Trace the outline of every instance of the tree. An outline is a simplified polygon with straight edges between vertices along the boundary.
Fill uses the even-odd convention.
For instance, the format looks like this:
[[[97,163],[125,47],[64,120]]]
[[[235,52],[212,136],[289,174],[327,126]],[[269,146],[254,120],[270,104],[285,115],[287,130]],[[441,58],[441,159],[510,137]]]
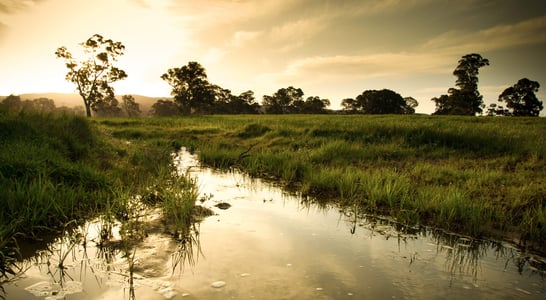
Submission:
[[[352,98],[346,98],[341,101],[341,105],[344,112],[345,111],[351,113],[356,113],[358,110],[358,104],[356,100]]]
[[[483,99],[478,90],[478,80],[479,68],[489,65],[489,61],[478,54],[472,53],[474,54],[467,54],[460,59],[456,68],[453,72],[453,75],[457,77],[455,86],[459,88],[451,88],[447,91],[449,95],[443,95],[438,98],[431,99],[436,103],[436,110],[435,114],[472,115],[482,112]]]
[[[320,97],[316,96],[312,96],[307,98],[301,107],[301,109],[297,112],[301,113],[310,114],[323,114],[327,112],[326,107],[330,106],[330,101],[327,99],[321,99]]]
[[[518,81],[515,85],[504,90],[499,96],[498,101],[506,103],[506,107],[511,110],[511,114],[514,116],[538,116],[543,107],[543,103],[536,97],[535,93],[539,91],[540,83],[524,78]]]
[[[153,116],[175,116],[180,114],[179,106],[175,105],[177,104],[172,101],[168,100],[159,100],[153,104],[149,113]]]
[[[417,107],[419,103],[418,102],[415,98],[411,97],[405,97],[403,98],[406,104],[404,108],[404,114],[414,114],[415,112],[415,107]]]
[[[85,106],[87,116],[91,117],[91,109],[99,102],[108,97],[114,97],[114,88],[110,85],[117,81],[125,79],[127,75],[124,71],[114,66],[114,64],[119,56],[123,55],[125,47],[121,42],[115,42],[110,39],[104,39],[100,34],[95,34],[85,42],[80,44],[83,48],[86,57],[80,61],[76,60],[66,47],[59,47],[55,53],[57,57],[65,60],[68,71],[66,75],[66,80],[75,84],[78,92],[82,98]]]
[[[37,98],[33,100],[32,101],[32,110],[44,113],[52,112],[56,110],[56,106],[53,99],[45,98],[41,97],[43,98]]]
[[[487,116],[510,116],[513,114],[509,111],[511,110],[506,109],[502,106],[500,106],[494,103],[491,103],[487,111]]]
[[[397,93],[391,90],[384,89],[382,90],[366,90],[360,95],[356,96],[357,109],[361,111],[366,114],[403,114],[407,110],[406,105],[406,101]]]
[[[171,95],[174,97],[176,103],[184,114],[190,114],[195,112],[200,113],[210,112],[212,106],[215,100],[215,94],[212,85],[208,82],[206,73],[204,68],[197,62],[192,61],[180,68],[172,68],[167,70],[160,78],[164,80],[172,87]]]
[[[127,116],[131,117],[140,115],[141,111],[138,103],[136,103],[135,98],[131,95],[123,95],[122,97],[122,101],[121,106],[122,108],[125,112]]]
[[[254,92],[250,90],[249,90],[245,92],[244,92],[232,99],[232,105],[236,107],[237,107],[237,111],[240,113],[249,114],[254,114],[258,113],[260,109],[260,105],[259,104],[255,102]]]
[[[298,101],[303,101],[303,97],[304,93],[300,88],[295,88],[291,86],[287,88],[281,88],[271,96],[267,95],[264,95],[262,105],[266,108],[266,113],[273,114],[283,114],[292,113],[296,110],[294,104],[300,102]]]
[[[20,111],[23,107],[23,103],[21,100],[20,96],[11,94],[4,99],[1,104],[2,108],[7,111]]]
[[[109,96],[104,98],[100,101],[95,103],[93,107],[93,111],[99,116],[108,117],[119,117],[123,115],[123,110],[119,106],[119,101],[114,97]]]

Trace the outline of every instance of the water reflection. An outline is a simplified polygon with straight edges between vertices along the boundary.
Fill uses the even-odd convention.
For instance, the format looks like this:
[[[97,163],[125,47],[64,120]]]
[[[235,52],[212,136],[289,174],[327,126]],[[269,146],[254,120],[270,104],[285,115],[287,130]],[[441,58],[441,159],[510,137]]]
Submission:
[[[138,198],[134,199],[133,209],[122,216],[103,216],[81,226],[68,226],[63,234],[32,258],[13,265],[16,271],[27,270],[14,282],[2,284],[9,299],[23,298],[33,291],[38,291],[42,297],[59,297],[69,295],[71,299],[103,299],[107,298],[140,299],[172,298],[178,295],[188,299],[268,298],[273,299],[335,299],[351,297],[358,299],[400,298],[423,299],[454,298],[515,298],[542,299],[546,293],[544,281],[546,262],[540,256],[524,252],[506,243],[472,238],[423,227],[407,227],[389,218],[367,215],[356,207],[340,207],[289,193],[261,180],[253,179],[236,172],[224,172],[201,167],[195,157],[184,151],[174,158],[179,171],[197,177],[200,193],[196,214],[202,217],[185,230],[172,230],[156,209],[139,206]]]

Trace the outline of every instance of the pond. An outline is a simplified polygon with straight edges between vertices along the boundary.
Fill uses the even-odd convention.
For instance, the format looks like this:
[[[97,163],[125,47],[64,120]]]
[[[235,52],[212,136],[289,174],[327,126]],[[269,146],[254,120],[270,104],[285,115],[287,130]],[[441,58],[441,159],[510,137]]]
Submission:
[[[2,285],[5,299],[465,299],[546,299],[546,259],[535,254],[522,252],[508,243],[474,239],[427,228],[405,228],[386,218],[365,215],[353,209],[321,204],[284,191],[280,187],[262,180],[250,178],[241,173],[220,171],[200,166],[196,157],[183,150],[174,159],[181,173],[187,172],[196,179],[200,193],[198,204],[215,212],[193,226],[186,236],[174,237],[163,230],[158,213],[152,210],[146,211],[146,231],[142,240],[124,248],[114,243],[126,243],[115,233],[121,225],[96,219],[49,244],[35,256],[18,264],[23,271],[16,279]],[[111,244],[100,243],[105,227],[111,234]]]

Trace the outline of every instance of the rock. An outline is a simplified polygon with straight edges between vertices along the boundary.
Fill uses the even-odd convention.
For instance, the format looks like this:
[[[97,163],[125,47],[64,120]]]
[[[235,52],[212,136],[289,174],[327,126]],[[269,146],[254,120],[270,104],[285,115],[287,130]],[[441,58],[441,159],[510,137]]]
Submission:
[[[218,207],[220,209],[225,210],[231,207],[232,206],[228,203],[224,202],[221,202],[215,205],[215,207]]]

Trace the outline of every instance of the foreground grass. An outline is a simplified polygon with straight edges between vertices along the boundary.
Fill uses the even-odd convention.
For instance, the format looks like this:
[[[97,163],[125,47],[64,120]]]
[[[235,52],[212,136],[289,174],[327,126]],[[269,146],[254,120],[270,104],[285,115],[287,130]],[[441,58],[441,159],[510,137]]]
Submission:
[[[321,199],[328,199],[344,204],[358,205],[371,212],[389,215],[408,225],[425,224],[475,236],[485,236],[530,242],[541,250],[546,248],[546,162],[546,120],[542,118],[497,118],[421,116],[368,116],[362,115],[340,116],[279,116],[264,115],[260,116],[208,116],[180,118],[103,120],[97,122],[110,130],[114,136],[130,140],[169,140],[197,151],[202,161],[214,167],[225,168],[237,167],[255,176],[272,177],[283,181],[286,185]]]
[[[41,238],[41,234],[55,232],[69,224],[77,225],[92,217],[103,216],[110,218],[129,215],[130,202],[137,194],[151,204],[163,206],[166,219],[175,220],[181,229],[188,224],[191,210],[197,196],[191,182],[182,177],[174,179],[171,153],[176,150],[170,142],[155,139],[151,141],[144,140],[129,142],[114,137],[108,131],[89,120],[81,117],[22,113],[14,114],[0,111],[0,189],[2,193],[0,200],[0,264],[0,279],[10,274],[9,263],[17,251],[16,244],[19,239]]]

